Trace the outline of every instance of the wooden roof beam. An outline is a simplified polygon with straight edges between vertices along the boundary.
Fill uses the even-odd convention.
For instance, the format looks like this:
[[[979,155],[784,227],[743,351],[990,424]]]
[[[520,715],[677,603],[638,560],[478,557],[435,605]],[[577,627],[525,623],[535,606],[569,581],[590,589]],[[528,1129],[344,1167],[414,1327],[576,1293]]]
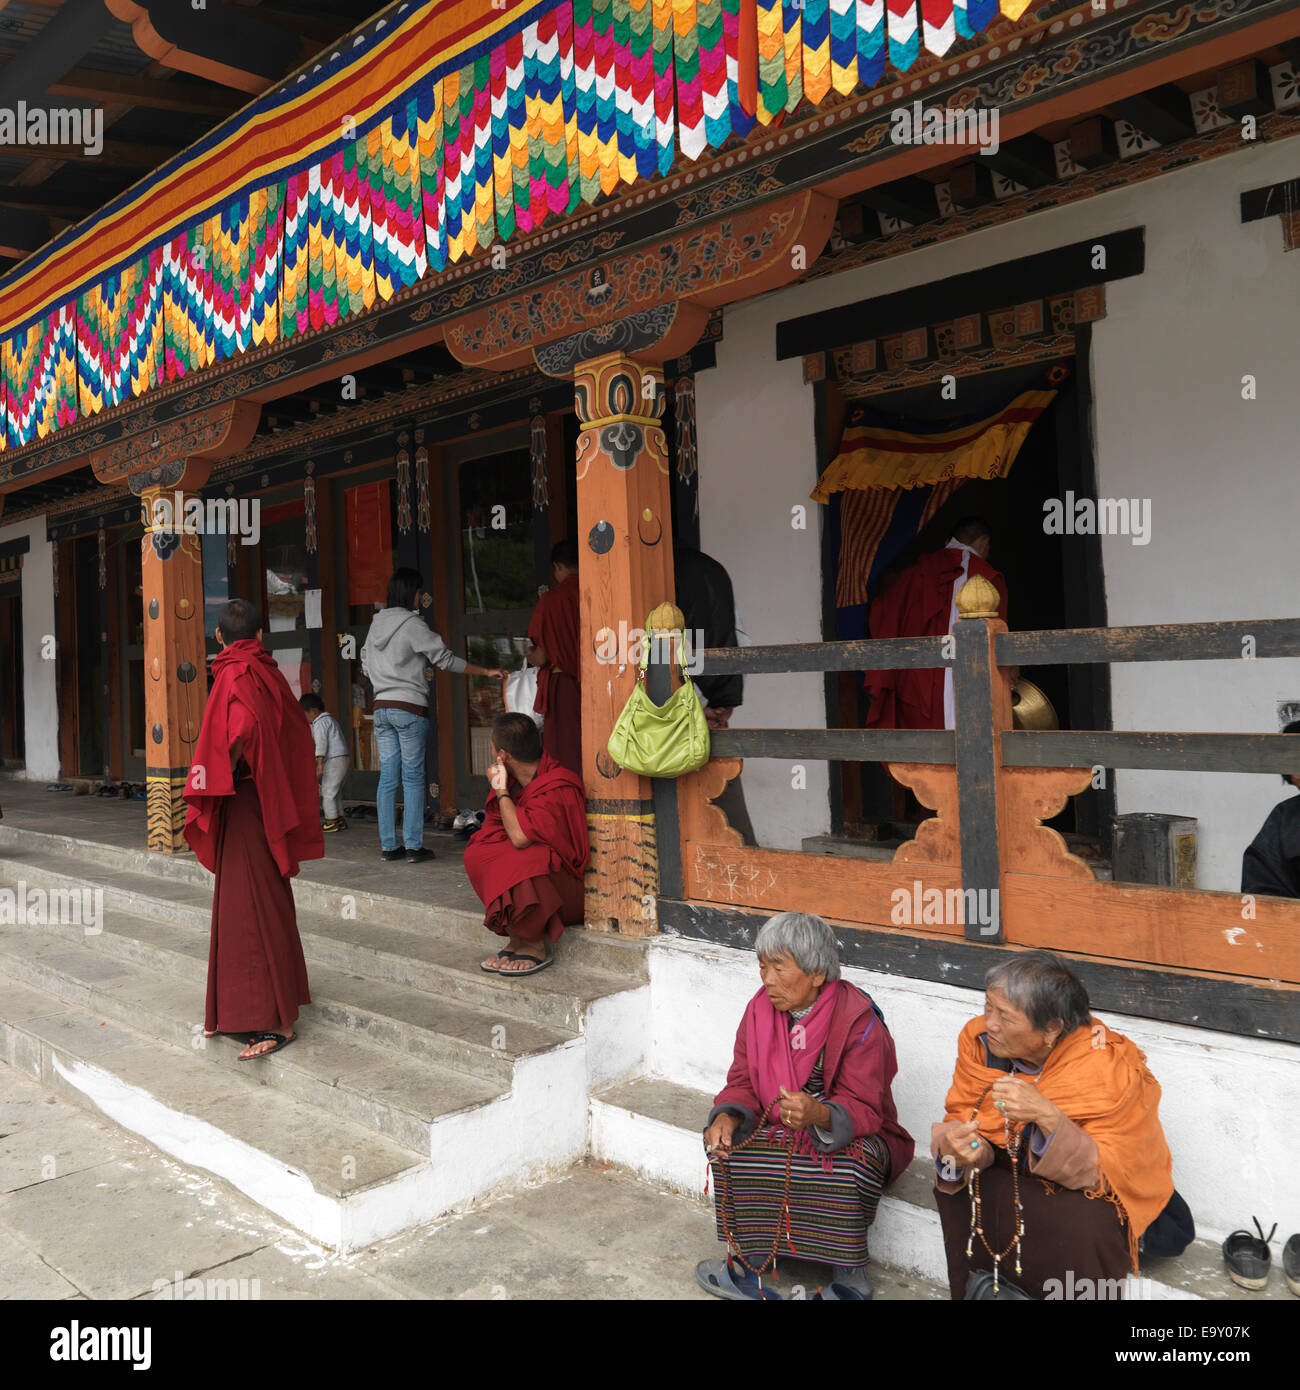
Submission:
[[[10,256],[22,259],[45,244],[54,233],[48,217],[29,209],[1,208],[0,213],[0,256]]]
[[[239,98],[223,90],[210,88],[197,83],[170,81],[144,76],[131,76],[85,68],[72,68],[48,88],[49,95],[104,102],[121,101],[133,107],[185,112],[221,118],[230,115],[242,104]]]
[[[84,146],[55,144],[3,146],[3,152],[6,157],[32,161],[82,161],[93,160],[104,166],[121,166],[129,168],[155,169],[178,152],[174,147],[105,140],[100,151],[91,155]]]
[[[1166,84],[1143,93],[1112,103],[1109,109],[1115,115],[1127,121],[1143,134],[1161,144],[1172,144],[1192,136],[1197,132],[1188,95],[1174,84]]]
[[[189,0],[101,0],[116,18],[131,25],[136,44],[149,56],[174,68],[253,95],[259,94],[296,67],[306,55],[299,35],[262,21],[244,8],[216,4],[196,11]]]

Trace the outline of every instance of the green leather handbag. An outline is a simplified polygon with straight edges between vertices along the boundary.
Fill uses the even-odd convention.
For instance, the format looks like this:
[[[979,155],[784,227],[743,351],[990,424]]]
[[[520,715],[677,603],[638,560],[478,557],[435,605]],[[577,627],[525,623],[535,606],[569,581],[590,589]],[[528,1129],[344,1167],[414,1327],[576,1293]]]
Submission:
[[[659,778],[676,777],[699,769],[709,760],[710,748],[708,725],[698,696],[682,664],[683,682],[662,705],[655,704],[648,694],[645,683],[651,643],[649,619],[637,681],[612,731],[607,746],[611,758],[624,770]]]

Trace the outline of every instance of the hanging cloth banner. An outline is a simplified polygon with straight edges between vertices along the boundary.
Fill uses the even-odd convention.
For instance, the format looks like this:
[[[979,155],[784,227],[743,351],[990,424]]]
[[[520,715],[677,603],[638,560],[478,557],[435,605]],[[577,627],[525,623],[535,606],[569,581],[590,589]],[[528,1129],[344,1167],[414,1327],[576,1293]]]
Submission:
[[[966,481],[975,478],[1005,478],[1031,427],[1053,400],[1069,369],[1058,363],[1047,371],[1039,388],[1021,393],[1002,410],[984,419],[955,426],[946,421],[928,429],[913,421],[909,430],[886,427],[887,417],[862,405],[852,408],[842,434],[840,451],[819,480],[811,498],[829,504],[838,635],[842,641],[866,636],[866,607],[869,590],[882,573]]]
[[[868,425],[860,416],[846,424],[839,454],[823,473],[811,495],[812,500],[827,503],[832,493],[847,489],[910,489],[955,479],[1005,478],[1031,427],[1055,397],[1055,389],[1025,391],[1001,411],[978,422],[932,434],[912,433]]]

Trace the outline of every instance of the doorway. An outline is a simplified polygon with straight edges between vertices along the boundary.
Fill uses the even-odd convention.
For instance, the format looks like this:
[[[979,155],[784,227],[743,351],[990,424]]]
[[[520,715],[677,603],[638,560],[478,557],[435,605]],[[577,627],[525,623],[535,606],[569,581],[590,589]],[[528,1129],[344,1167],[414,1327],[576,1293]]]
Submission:
[[[16,580],[6,582],[0,592],[0,758],[6,767],[23,767],[25,760],[25,715],[23,697],[23,644],[21,570],[16,570]]]
[[[1086,430],[1087,383],[1077,373],[1086,370],[1086,354],[1064,360],[1071,372],[1042,416],[1034,423],[1005,479],[972,479],[960,487],[898,556],[894,570],[944,545],[956,523],[968,515],[984,518],[993,534],[989,562],[1005,576],[1008,593],[1008,626],[1014,631],[1106,625],[1100,547],[1095,537],[1049,535],[1044,528],[1044,503],[1069,491],[1092,496],[1094,488]],[[940,401],[935,385],[870,398],[871,411],[888,416],[899,430],[985,418],[1040,381],[1049,364],[1043,363],[961,379],[957,401]],[[881,763],[844,763],[833,779],[832,825],[835,836],[903,839],[925,813],[906,790],[894,782]],[[1044,693],[1064,729],[1107,729],[1110,723],[1109,666],[1085,669],[1057,665],[1032,667],[1022,674]],[[1102,855],[1109,853],[1110,791],[1091,789],[1071,799],[1049,826],[1095,844]],[[840,673],[833,694],[832,722],[864,724],[866,700],[857,673]]]

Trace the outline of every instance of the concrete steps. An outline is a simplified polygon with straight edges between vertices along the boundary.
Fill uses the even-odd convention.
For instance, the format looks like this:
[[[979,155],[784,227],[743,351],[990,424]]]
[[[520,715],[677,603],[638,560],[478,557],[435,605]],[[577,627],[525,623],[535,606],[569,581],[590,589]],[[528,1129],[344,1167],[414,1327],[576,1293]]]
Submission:
[[[551,969],[530,981],[501,979],[478,970],[492,946],[479,917],[321,882],[294,885],[313,1001],[303,1011],[294,1045],[269,1059],[237,1064],[234,1039],[202,1039],[212,879],[196,862],[0,825],[0,887],[96,893],[102,910],[91,932],[84,923],[0,925],[0,1055],[45,1082],[111,1115],[169,1153],[218,1174],[318,1240],[344,1250],[426,1222],[495,1188],[573,1160],[586,1150],[587,1090],[635,1067],[644,1041],[645,959],[632,943],[603,941],[584,931],[566,933]],[[334,1172],[362,1172],[363,1179],[334,1180]]]
[[[712,1105],[713,1095],[657,1077],[641,1076],[622,1080],[593,1093],[590,1100],[590,1146],[592,1157],[630,1170],[643,1180],[659,1183],[704,1200],[706,1171],[701,1135]],[[872,1259],[947,1286],[947,1275],[938,1215],[933,1199],[933,1166],[927,1153],[919,1153],[907,1172],[887,1189],[878,1208],[870,1239]],[[1130,1279],[1127,1297],[1147,1300],[1292,1298],[1279,1273],[1275,1272],[1266,1290],[1255,1293],[1241,1288],[1228,1278],[1217,1243],[1197,1240],[1176,1260],[1143,1260],[1140,1280]]]

